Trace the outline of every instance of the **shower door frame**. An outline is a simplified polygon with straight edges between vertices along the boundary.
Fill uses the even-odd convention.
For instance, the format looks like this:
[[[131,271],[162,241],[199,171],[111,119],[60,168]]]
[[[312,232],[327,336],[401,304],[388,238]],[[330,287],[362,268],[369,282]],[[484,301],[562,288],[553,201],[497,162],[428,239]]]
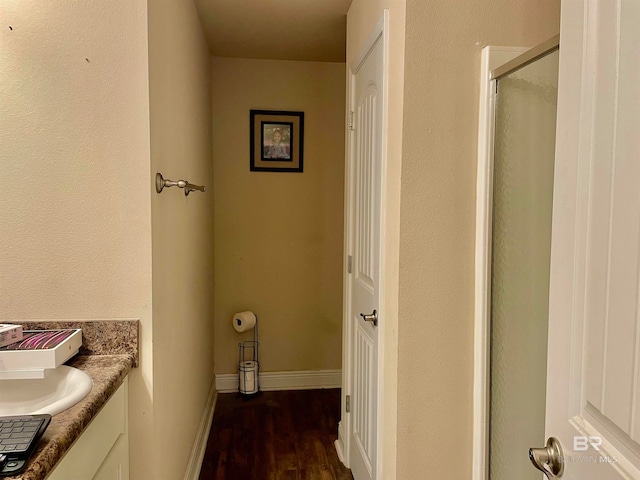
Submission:
[[[559,34],[532,48],[488,46],[483,49],[481,63],[481,78],[479,114],[476,210],[475,294],[474,317],[474,388],[473,411],[473,441],[472,480],[489,480],[489,455],[490,333],[491,265],[493,197],[493,169],[495,122],[495,107],[497,80],[537,60],[559,48]]]

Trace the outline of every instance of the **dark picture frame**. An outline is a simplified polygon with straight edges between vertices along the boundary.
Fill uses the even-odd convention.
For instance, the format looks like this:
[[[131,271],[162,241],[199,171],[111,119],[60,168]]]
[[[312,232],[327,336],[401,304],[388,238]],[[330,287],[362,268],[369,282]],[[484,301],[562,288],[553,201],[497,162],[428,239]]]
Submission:
[[[250,171],[287,172],[303,172],[304,112],[288,111],[250,110]]]

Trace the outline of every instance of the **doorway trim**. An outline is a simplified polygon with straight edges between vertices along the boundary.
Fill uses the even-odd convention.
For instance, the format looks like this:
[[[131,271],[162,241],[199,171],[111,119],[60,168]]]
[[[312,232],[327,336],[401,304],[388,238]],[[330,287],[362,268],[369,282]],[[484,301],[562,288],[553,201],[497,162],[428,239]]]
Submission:
[[[355,103],[354,89],[354,76],[378,42],[382,42],[383,58],[382,123],[381,154],[380,231],[384,233],[380,237],[380,258],[379,267],[381,271],[379,276],[380,322],[377,327],[378,331],[377,390],[376,448],[377,448],[375,471],[378,479],[382,478],[383,460],[382,452],[384,396],[385,385],[384,378],[385,340],[389,324],[384,320],[390,316],[384,297],[386,279],[383,274],[386,246],[386,208],[388,196],[387,178],[388,120],[389,105],[388,101],[389,69],[389,10],[385,9],[381,17],[378,21],[353,62],[349,66],[347,73],[347,129],[345,179],[345,233],[343,275],[343,326],[342,359],[343,372],[342,380],[341,418],[338,424],[338,436],[335,445],[339,458],[345,466],[349,467],[351,443],[352,420],[346,410],[346,395],[352,396],[353,369],[352,358],[352,348],[353,332],[349,321],[352,296],[349,267],[349,259],[353,250],[353,233],[350,228],[351,217],[351,207],[354,201],[354,193],[350,188],[353,175],[353,143],[350,128],[349,112],[353,111]]]
[[[481,61],[481,84],[480,91],[476,204],[475,294],[474,317],[474,375],[472,480],[489,480],[489,475],[490,383],[490,309],[493,185],[496,81],[500,78],[548,54],[559,46],[559,34],[544,42],[532,48],[522,47],[504,47],[488,46],[483,49]]]

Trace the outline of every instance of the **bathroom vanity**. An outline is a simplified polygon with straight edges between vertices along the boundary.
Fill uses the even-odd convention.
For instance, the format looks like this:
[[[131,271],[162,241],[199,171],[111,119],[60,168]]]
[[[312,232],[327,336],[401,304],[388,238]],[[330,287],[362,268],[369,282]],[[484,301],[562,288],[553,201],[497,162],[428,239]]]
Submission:
[[[73,478],[100,480],[114,479],[129,480],[129,439],[127,422],[128,382],[125,378],[123,383],[98,413],[47,478],[47,480],[67,480]]]
[[[137,321],[121,321],[111,329],[107,322],[86,322],[81,324],[84,340],[80,354],[65,363],[87,373],[93,381],[93,387],[87,396],[75,405],[54,416],[32,455],[24,472],[6,480],[67,480],[71,479],[94,480],[118,479],[127,480],[129,475],[128,392],[128,374],[137,363]],[[76,321],[72,327],[57,322],[52,328],[78,328]],[[49,328],[49,325],[28,324],[29,329]]]

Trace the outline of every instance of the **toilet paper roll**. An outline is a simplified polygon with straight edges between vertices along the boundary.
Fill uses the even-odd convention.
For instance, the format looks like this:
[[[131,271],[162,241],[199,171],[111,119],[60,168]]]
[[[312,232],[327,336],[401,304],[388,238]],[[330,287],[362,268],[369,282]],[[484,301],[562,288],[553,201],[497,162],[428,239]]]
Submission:
[[[242,332],[253,329],[256,323],[256,316],[253,312],[249,311],[245,311],[237,313],[233,316],[233,325],[234,329],[238,332]]]
[[[255,394],[258,390],[258,362],[254,361],[244,361],[239,364],[239,391],[243,394]]]

